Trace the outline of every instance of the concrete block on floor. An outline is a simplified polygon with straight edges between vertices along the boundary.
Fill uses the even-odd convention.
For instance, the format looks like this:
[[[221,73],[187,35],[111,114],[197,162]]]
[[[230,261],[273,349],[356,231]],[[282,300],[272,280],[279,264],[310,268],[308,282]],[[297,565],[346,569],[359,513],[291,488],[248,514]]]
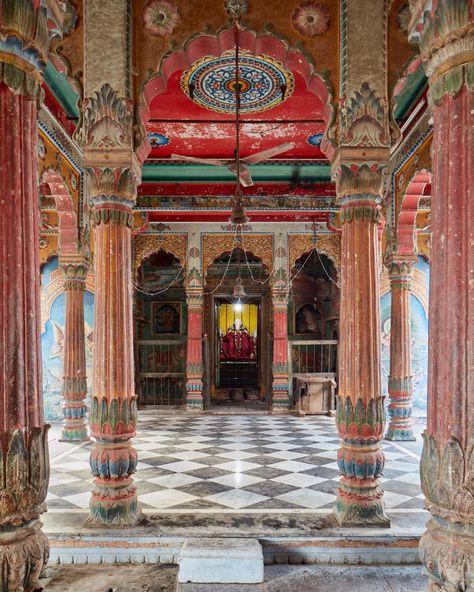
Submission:
[[[237,584],[242,591],[242,584],[262,584],[264,577],[264,567],[262,547],[257,539],[241,538],[197,538],[185,540],[178,561],[179,566],[178,583],[183,584]]]

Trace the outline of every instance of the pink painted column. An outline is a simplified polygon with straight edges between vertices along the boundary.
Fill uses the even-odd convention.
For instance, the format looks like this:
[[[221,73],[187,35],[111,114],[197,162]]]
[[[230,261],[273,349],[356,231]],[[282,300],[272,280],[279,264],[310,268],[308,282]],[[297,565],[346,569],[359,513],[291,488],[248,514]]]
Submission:
[[[188,320],[187,343],[186,380],[186,405],[189,410],[203,410],[203,344],[202,340],[203,326],[203,296],[202,292],[192,291],[188,291],[187,296],[187,308]]]
[[[62,393],[64,401],[63,408],[64,418],[62,434],[62,440],[79,442],[89,439],[85,422],[87,407],[85,403],[87,391],[84,318],[84,296],[87,267],[83,262],[71,262],[62,264],[64,279],[65,301],[64,357],[64,364]]]
[[[380,214],[379,197],[374,193],[358,193],[356,187],[346,193],[340,183],[338,188],[341,204],[342,237],[341,242],[341,289],[339,359],[339,394],[337,398],[336,423],[341,442],[337,462],[342,475],[337,496],[335,514],[339,523],[344,526],[360,526],[369,525],[388,526],[390,522],[385,514],[380,478],[384,465],[384,457],[380,443],[384,431],[385,417],[381,388],[380,365],[380,269],[378,227]],[[373,173],[364,165],[358,169],[362,178],[372,179],[371,184],[378,186],[380,175]]]
[[[104,170],[96,169],[91,174],[94,182],[93,197],[95,284],[93,389],[90,416],[91,437],[95,440],[90,459],[91,470],[95,478],[90,505],[88,525],[111,526],[133,526],[142,518],[132,474],[136,471],[137,453],[130,443],[136,432],[137,406],[134,383],[132,305],[131,260],[132,198],[136,189],[136,180],[129,169]]]
[[[282,293],[274,290],[273,297],[273,361],[272,366],[273,376],[272,380],[273,404],[272,406],[274,411],[283,410],[287,410],[290,404],[289,397],[289,378],[288,355],[288,292]]]
[[[12,2],[9,11],[0,11],[0,254],[2,275],[0,285],[0,590],[7,592],[30,591],[39,587],[38,579],[48,560],[49,544],[41,529],[40,515],[46,510],[45,501],[49,478],[48,427],[44,422],[41,378],[39,268],[39,225],[37,153],[37,120],[42,68],[45,64],[48,38],[45,11],[24,1],[21,12]],[[30,36],[37,27],[38,41],[36,47]],[[39,45],[43,33],[45,46]],[[6,41],[7,30],[10,46]]]
[[[401,256],[393,255],[389,262],[389,274],[391,290],[391,322],[390,345],[390,372],[388,386],[390,401],[388,408],[389,418],[389,424],[385,438],[389,440],[406,441],[415,439],[412,428],[412,386],[411,363],[411,334],[410,311],[410,287],[416,257]]]
[[[432,231],[429,318],[428,419],[421,462],[421,483],[431,517],[420,543],[421,558],[430,576],[430,591],[474,591],[474,349],[474,116],[474,5],[467,0],[453,2],[439,1],[430,5],[416,4],[410,26],[412,40],[418,40],[430,87],[429,95],[434,121],[432,156],[432,201],[431,224]]]

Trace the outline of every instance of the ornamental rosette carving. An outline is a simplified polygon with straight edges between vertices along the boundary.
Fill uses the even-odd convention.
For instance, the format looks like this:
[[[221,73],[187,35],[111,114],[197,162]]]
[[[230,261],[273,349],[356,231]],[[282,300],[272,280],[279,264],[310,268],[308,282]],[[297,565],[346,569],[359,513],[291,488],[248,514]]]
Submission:
[[[45,501],[49,479],[49,461],[47,436],[49,425],[41,428],[18,429],[10,433],[3,433],[0,437],[1,446],[0,453],[0,526],[9,525],[17,526],[35,519],[46,510]]]
[[[385,99],[376,96],[375,91],[371,89],[368,83],[364,82],[359,90],[354,92],[352,96],[346,99],[340,110],[340,144],[346,146],[369,147],[385,147],[390,146],[390,138],[387,105]]]
[[[144,7],[143,18],[144,28],[147,33],[152,36],[161,37],[171,36],[175,29],[179,26],[181,19],[178,9],[175,3],[169,0],[152,0]]]
[[[306,37],[312,38],[319,35],[323,35],[329,28],[330,18],[327,8],[322,4],[307,0],[296,7],[292,16],[292,23],[295,30]]]
[[[105,149],[128,148],[132,145],[132,119],[131,102],[125,98],[119,96],[117,91],[113,89],[109,84],[105,83],[100,90],[95,92],[94,96],[86,97],[83,101],[83,115],[82,124],[76,133],[76,138],[79,143],[90,149],[101,148]]]
[[[438,515],[445,519],[454,518],[456,522],[472,522],[474,515],[474,449],[464,450],[459,441],[452,435],[441,451],[432,435],[425,431],[423,435],[424,444],[420,466],[421,486],[427,501],[427,505],[431,513]]]

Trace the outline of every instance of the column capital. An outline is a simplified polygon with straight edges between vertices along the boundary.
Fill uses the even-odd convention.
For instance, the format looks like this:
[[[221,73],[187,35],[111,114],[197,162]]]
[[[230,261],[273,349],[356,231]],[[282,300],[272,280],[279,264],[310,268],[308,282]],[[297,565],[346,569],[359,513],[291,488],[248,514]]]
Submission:
[[[372,194],[364,195],[363,194],[357,195],[353,194],[343,198],[341,201],[340,218],[342,224],[360,219],[375,223],[379,223],[381,219],[381,209],[378,197]]]
[[[452,97],[456,95],[465,83],[472,91],[474,87],[474,14],[471,3],[467,0],[460,0],[456,2],[440,1],[435,3],[419,0],[412,5],[412,16],[409,26],[409,40],[418,43],[421,57],[424,63],[426,73],[430,80],[430,99],[437,104],[446,92]]]
[[[204,296],[203,291],[195,288],[189,289],[189,287],[186,291],[186,299],[187,305],[189,309],[202,309],[204,300]]]
[[[349,196],[371,195],[378,198],[381,194],[388,161],[388,153],[385,149],[381,152],[376,154],[372,151],[367,150],[357,149],[360,157],[361,151],[369,157],[362,160],[355,158],[352,160],[343,160],[347,155],[343,155],[344,149],[341,148],[332,164],[333,176],[336,182],[336,191],[338,198],[351,197]]]
[[[0,15],[0,78],[13,92],[21,94],[29,98],[36,98],[40,92],[43,72],[46,67],[50,43],[48,27],[48,20],[46,8],[37,2],[29,1],[3,0]]]
[[[95,224],[108,223],[121,224],[133,229],[134,223],[132,208],[135,202],[137,182],[137,178],[133,171],[129,168],[98,168],[88,169],[89,177],[90,193],[92,197],[93,203],[92,219]]]
[[[393,254],[388,257],[385,262],[388,269],[389,277],[392,284],[407,283],[409,289],[409,284],[412,278],[414,268],[417,262],[417,257],[415,256]]]
[[[83,260],[68,260],[63,258],[59,263],[59,265],[63,272],[65,289],[78,289],[85,290],[85,282],[88,270],[88,264]]]
[[[127,158],[133,148],[133,104],[131,100],[122,96],[108,83],[104,83],[100,89],[95,91],[91,96],[85,97],[82,104],[83,110],[83,116],[82,121],[75,134],[76,141],[83,146],[85,166],[92,162],[119,159],[124,156]]]

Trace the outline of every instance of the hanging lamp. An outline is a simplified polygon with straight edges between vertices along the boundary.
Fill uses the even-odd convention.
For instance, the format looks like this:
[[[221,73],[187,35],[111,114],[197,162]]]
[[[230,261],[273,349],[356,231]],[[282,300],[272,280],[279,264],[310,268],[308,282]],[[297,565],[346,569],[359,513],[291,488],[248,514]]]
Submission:
[[[236,39],[235,82],[236,108],[235,126],[236,136],[235,158],[236,166],[236,188],[229,222],[236,225],[238,229],[242,225],[247,223],[248,219],[245,213],[243,205],[243,198],[240,179],[241,166],[240,159],[240,100],[241,84],[239,78],[239,51],[238,28],[238,22],[235,23]]]

